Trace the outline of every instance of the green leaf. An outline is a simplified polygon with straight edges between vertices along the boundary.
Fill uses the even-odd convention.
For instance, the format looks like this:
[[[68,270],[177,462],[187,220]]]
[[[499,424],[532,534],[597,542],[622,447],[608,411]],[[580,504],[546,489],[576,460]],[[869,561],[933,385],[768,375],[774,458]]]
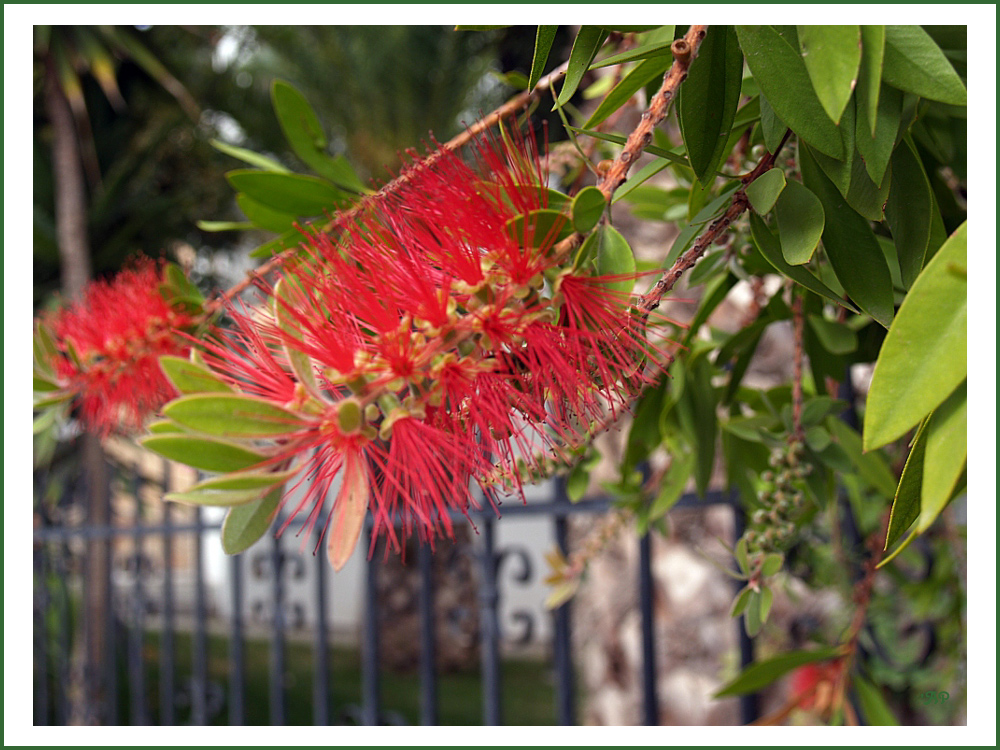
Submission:
[[[670,165],[670,161],[663,158],[657,158],[645,165],[631,176],[627,180],[615,190],[612,201],[613,204],[626,197],[644,183]]]
[[[591,231],[598,222],[607,207],[607,202],[602,192],[594,186],[586,186],[573,198],[571,210],[574,229],[581,234],[585,234]]]
[[[967,388],[964,382],[932,413],[928,426],[921,495],[921,511],[916,530],[921,533],[927,530],[954,495],[955,488],[966,467],[967,457]]]
[[[773,592],[771,588],[767,586],[762,586],[760,593],[760,620],[762,624],[767,622],[771,607],[773,603]]]
[[[226,174],[227,179],[235,190],[245,193],[258,202],[277,211],[301,217],[319,216],[326,212],[334,213],[340,208],[348,204],[346,196],[329,182],[323,179],[309,175],[291,174],[281,174],[256,170],[234,170]]]
[[[266,456],[236,443],[192,434],[178,434],[175,427],[173,434],[155,434],[141,439],[140,443],[146,448],[153,451],[170,460],[177,461],[200,470],[215,472],[230,472],[248,468],[266,460]]]
[[[891,182],[891,171],[883,178],[881,186],[876,186],[868,174],[866,166],[858,151],[852,162],[852,169],[849,188],[846,197],[848,204],[861,215],[868,220],[878,222],[883,220],[884,207],[888,199]]]
[[[753,240],[764,258],[777,270],[806,288],[852,311],[857,311],[854,307],[842,299],[808,270],[798,266],[791,266],[784,260],[778,239],[774,236],[760,217],[750,214],[750,222]]]
[[[818,198],[807,188],[799,182],[791,181],[781,193],[775,206],[775,210],[779,233],[779,239],[783,257],[791,265],[802,265],[810,260],[822,236],[825,223],[823,207]]]
[[[592,128],[604,121],[612,114],[617,111],[637,92],[649,83],[662,76],[672,63],[672,57],[668,56],[656,57],[645,60],[628,72],[614,87],[603,100],[583,126],[586,129]]]
[[[807,318],[809,324],[824,348],[832,354],[848,354],[856,350],[858,345],[857,334],[847,326],[841,323],[827,320],[821,316],[810,314]]]
[[[176,399],[163,408],[163,414],[179,424],[202,432],[223,437],[264,437],[291,433],[306,424],[299,415],[266,401],[242,394],[197,394]]]
[[[880,690],[862,677],[856,675],[851,679],[857,696],[860,709],[867,725],[872,726],[899,726],[898,721],[885,701]]]
[[[923,267],[930,237],[933,202],[930,184],[916,151],[906,138],[896,149],[891,160],[893,177],[885,210],[886,219],[891,231],[899,262],[901,277],[904,288],[910,289]]]
[[[931,100],[959,106],[967,105],[967,91],[959,76],[941,50],[924,30],[914,25],[902,26],[886,25],[885,30],[885,46],[882,77],[885,82],[897,88]]]
[[[293,229],[296,219],[294,215],[275,210],[255,200],[244,193],[238,193],[236,197],[237,204],[246,217],[251,221],[253,226],[270,231],[280,233]]]
[[[734,601],[729,615],[734,618],[739,616],[745,612],[750,602],[750,598],[752,591],[748,585],[741,589]]]
[[[754,210],[759,214],[764,215],[771,211],[785,187],[786,179],[783,170],[777,168],[773,168],[758,177],[746,187],[745,192]]]
[[[202,231],[211,233],[229,231],[244,231],[254,229],[255,225],[250,222],[220,221],[198,220],[196,223],[197,228]]]
[[[904,300],[894,323],[887,334],[875,365],[866,408],[863,438],[865,450],[871,450],[898,438],[936,407],[967,377],[967,285],[964,273],[967,263],[967,223],[962,223],[923,270]]]
[[[861,33],[861,63],[858,77],[857,94],[857,116],[859,124],[863,121],[868,123],[867,135],[875,137],[885,41],[885,27],[876,25],[862,25],[860,29]]]
[[[761,576],[768,577],[775,575],[781,568],[784,562],[784,556],[780,553],[772,553],[765,556],[761,569]]]
[[[328,141],[318,117],[306,98],[289,83],[275,78],[271,91],[273,107],[282,130],[291,148],[302,161],[319,175],[329,180],[339,187],[355,192],[364,192],[365,188],[345,160],[335,160],[327,153]]]
[[[274,286],[274,310],[275,320],[281,330],[300,341],[301,339],[292,319],[291,310],[295,308],[296,298],[291,292],[292,285],[298,286],[298,280],[293,273],[287,273]],[[286,343],[284,349],[295,376],[311,395],[321,402],[324,401],[315,373],[312,360],[306,353]],[[305,292],[299,287],[299,299],[308,298]]]
[[[749,575],[750,571],[748,556],[748,552],[746,538],[741,536],[734,549],[734,556],[741,572]]]
[[[890,514],[889,525],[884,549],[888,550],[920,515],[920,508],[924,461],[927,439],[926,421],[917,432],[908,455],[894,498]]]
[[[636,269],[634,254],[628,243],[619,231],[610,225],[603,225],[596,230],[596,268],[598,276],[611,277],[605,285],[608,289],[624,295],[630,294],[635,286],[634,276]],[[612,277],[622,277],[616,279]]]
[[[259,500],[230,508],[222,524],[221,537],[222,546],[225,553],[231,555],[239,554],[249,548],[267,532],[278,510],[282,495],[282,488],[278,487]]]
[[[843,158],[844,148],[840,131],[827,114],[815,92],[799,50],[795,48],[772,26],[737,26],[736,31],[747,62],[756,82],[777,116],[806,141],[833,158]]]
[[[609,34],[604,27],[583,25],[580,30],[574,42],[568,62],[566,76],[553,110],[565,106],[576,91],[585,73]]]
[[[507,231],[514,241],[520,243],[522,247],[548,247],[570,235],[573,231],[572,223],[567,215],[552,209],[537,209],[515,217],[507,222]]]
[[[715,463],[716,441],[718,430],[717,403],[715,391],[711,381],[713,370],[706,357],[700,357],[692,365],[688,373],[689,379],[682,399],[688,399],[693,420],[693,434],[695,438],[695,456],[696,460],[694,473],[696,488],[700,496],[704,497],[710,482]]]
[[[894,311],[892,280],[888,265],[868,221],[854,211],[837,189],[820,170],[807,148],[799,152],[804,183],[820,198],[825,216],[823,244],[838,279],[848,294],[858,306],[887,328],[891,325]]]
[[[297,228],[293,228],[273,240],[267,242],[258,247],[249,254],[251,258],[269,257],[281,251],[301,245],[303,241],[303,233]]]
[[[882,86],[878,106],[877,121],[873,122],[869,117],[864,107],[856,107],[855,146],[863,161],[868,174],[876,185],[882,186],[894,148],[901,121],[903,104],[903,94],[899,90],[889,86]],[[867,85],[863,81],[858,85],[863,88]],[[870,129],[874,127],[875,133],[871,136]]]
[[[593,63],[590,67],[591,70],[638,60],[643,60],[654,56],[671,54],[670,49],[674,39],[675,26],[671,25],[666,25],[657,28],[645,36],[644,41],[637,47],[608,57]]]
[[[695,453],[688,450],[681,450],[679,446],[671,452],[671,464],[664,474],[656,497],[653,501],[649,512],[650,520],[654,520],[666,514],[682,496],[695,464]]]
[[[658,156],[685,167],[690,166],[686,158],[680,153],[682,149],[677,149],[671,151],[651,145],[644,148],[644,152],[654,156]],[[569,129],[575,133],[592,137],[619,145],[625,145],[627,137],[610,133],[604,133],[570,126]]]
[[[290,170],[280,163],[274,160],[250,150],[230,145],[215,139],[211,139],[210,143],[213,147],[221,152],[240,160],[253,166],[261,168],[271,172],[289,174]]]
[[[707,187],[714,181],[716,171],[725,156],[724,151],[739,103],[742,78],[743,58],[733,26],[710,26],[678,95],[677,110],[684,142],[691,165],[699,182]]]
[[[160,366],[166,376],[178,391],[183,394],[213,392],[230,393],[234,390],[208,368],[184,358],[168,355],[160,356]]]
[[[763,625],[762,610],[762,597],[760,592],[752,591],[749,600],[747,608],[744,614],[744,625],[748,636],[752,638],[757,636],[761,630]]]
[[[261,498],[267,489],[248,489],[230,490],[208,489],[193,489],[185,491],[168,493],[164,495],[164,500],[190,505],[199,506],[222,507],[237,506],[249,503]]]
[[[749,665],[737,678],[714,694],[716,698],[753,693],[770,684],[794,669],[805,664],[833,659],[840,655],[839,647],[827,647],[808,651],[798,651],[785,654]]]
[[[825,423],[831,434],[857,468],[857,472],[863,480],[885,497],[894,497],[897,489],[897,482],[884,456],[880,453],[874,451],[863,454],[860,434],[838,417],[829,417]]]
[[[534,89],[542,74],[558,29],[558,25],[538,25],[537,30],[533,58],[527,87],[529,91]]]
[[[760,125],[765,146],[769,153],[775,153],[788,129],[784,122],[780,120],[765,97],[759,95]]]
[[[169,420],[155,420],[147,425],[146,429],[152,435],[181,435],[188,434],[184,428]]]
[[[285,482],[300,471],[298,467],[292,470],[264,472],[239,472],[229,473],[202,481],[193,487],[191,491],[237,491],[266,489]]]
[[[855,25],[799,25],[797,31],[801,54],[815,92],[828,116],[834,123],[838,123],[855,87],[862,56],[860,27]]]

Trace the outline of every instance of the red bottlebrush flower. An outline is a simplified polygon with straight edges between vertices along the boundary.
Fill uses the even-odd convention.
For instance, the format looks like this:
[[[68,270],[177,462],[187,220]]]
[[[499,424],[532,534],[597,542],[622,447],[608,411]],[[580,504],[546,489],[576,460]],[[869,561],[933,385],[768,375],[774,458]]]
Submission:
[[[343,484],[326,527],[332,562],[339,568],[353,546],[345,537],[359,533],[357,495],[367,491],[376,529],[398,548],[400,536],[415,532],[427,541],[452,532],[452,515],[468,513],[482,493],[494,504],[498,483],[519,492],[523,473],[539,475],[592,433],[592,422],[624,408],[633,383],[645,381],[640,360],[651,351],[625,295],[610,291],[613,280],[566,268],[571,260],[550,229],[539,237],[524,214],[546,207],[545,173],[532,143],[512,137],[482,137],[474,145],[477,167],[468,166],[454,153],[442,150],[407,168],[391,190],[371,196],[350,218],[337,221],[329,234],[309,233],[302,257],[284,268],[273,304],[253,317],[232,312],[237,325],[231,344],[210,345],[205,361],[236,387],[294,411],[300,420],[289,432],[255,444],[273,464],[300,469],[289,485],[305,494],[291,515],[309,509],[307,528],[316,524],[336,476]]]
[[[191,316],[170,306],[157,290],[162,280],[159,266],[150,259],[141,259],[109,281],[96,281],[88,285],[79,301],[56,312],[49,321],[58,348],[65,354],[54,363],[59,385],[75,395],[79,408],[79,415],[86,428],[105,436],[113,432],[130,433],[140,429],[145,419],[177,394],[161,370],[158,359],[162,355],[186,355],[190,347],[177,330],[192,324]]]

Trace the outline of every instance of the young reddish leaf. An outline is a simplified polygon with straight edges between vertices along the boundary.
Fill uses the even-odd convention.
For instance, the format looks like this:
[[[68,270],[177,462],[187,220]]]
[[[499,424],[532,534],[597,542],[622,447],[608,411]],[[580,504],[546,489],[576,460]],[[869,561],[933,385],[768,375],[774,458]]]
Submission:
[[[278,487],[259,500],[230,508],[223,522],[221,533],[222,548],[226,554],[235,555],[245,551],[267,532],[279,508],[282,495],[282,488]]]
[[[175,434],[157,434],[139,440],[143,446],[167,458],[204,471],[221,472],[230,472],[251,467],[265,460],[266,456],[235,443],[214,438],[188,434],[177,434],[178,428],[171,423],[167,422]]]
[[[829,660],[838,656],[840,652],[838,647],[828,647],[807,651],[796,651],[749,665],[738,677],[713,695],[716,698],[753,693],[770,684],[797,667],[813,662]]]
[[[178,398],[163,408],[164,415],[183,426],[221,437],[264,437],[289,433],[306,424],[298,415],[272,403],[241,394],[198,394]]]
[[[923,270],[906,297],[880,351],[874,370],[866,407],[863,437],[865,451],[877,448],[901,436],[944,400],[967,376],[967,284],[965,274],[967,262],[967,224],[963,223],[947,241]]]
[[[360,538],[369,501],[369,489],[367,473],[362,465],[360,457],[355,452],[350,452],[345,455],[345,463],[342,478],[342,485],[333,507],[331,524],[328,532],[327,545],[328,558],[336,571],[341,570],[352,554]]]

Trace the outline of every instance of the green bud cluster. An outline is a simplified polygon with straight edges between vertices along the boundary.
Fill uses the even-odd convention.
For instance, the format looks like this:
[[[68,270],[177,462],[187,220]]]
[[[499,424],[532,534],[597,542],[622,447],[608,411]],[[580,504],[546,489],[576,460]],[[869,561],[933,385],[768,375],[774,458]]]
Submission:
[[[757,494],[757,506],[750,515],[748,528],[744,535],[749,554],[753,557],[783,550],[790,546],[797,530],[795,521],[800,515],[805,504],[804,481],[813,468],[802,461],[803,445],[799,440],[792,440],[783,448],[774,449],[769,458],[770,470],[763,471],[761,476],[764,486]]]

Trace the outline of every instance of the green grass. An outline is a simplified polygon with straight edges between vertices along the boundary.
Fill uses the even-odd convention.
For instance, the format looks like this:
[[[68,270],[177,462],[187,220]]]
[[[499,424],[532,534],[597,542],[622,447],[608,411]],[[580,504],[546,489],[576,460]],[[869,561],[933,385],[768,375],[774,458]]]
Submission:
[[[545,662],[525,659],[506,659],[502,668],[502,718],[505,723],[521,725],[550,725],[555,723],[554,689],[551,670]],[[313,725],[313,698],[314,660],[312,644],[286,643],[285,648],[285,718],[288,725]],[[479,670],[460,673],[440,674],[438,678],[438,718],[441,725],[482,725],[482,689]],[[244,714],[247,725],[269,725],[270,642],[247,640],[244,644]],[[361,703],[360,655],[356,649],[333,647],[328,650],[331,700],[330,711],[331,722],[348,721],[341,713],[348,705]],[[379,673],[383,712],[397,712],[407,724],[418,724],[421,695],[421,684],[418,674],[383,672]],[[145,680],[149,712],[154,724],[159,722],[159,635],[148,634],[144,642]],[[208,679],[223,687],[228,699],[230,666],[228,637],[210,635],[207,639],[208,659]],[[192,673],[192,637],[188,634],[176,634],[174,641],[175,665],[175,686],[186,684]],[[129,717],[127,684],[122,673],[121,717]],[[228,724],[229,708],[228,702],[210,723],[221,725]],[[190,708],[177,708],[175,720],[179,723],[190,722]]]

